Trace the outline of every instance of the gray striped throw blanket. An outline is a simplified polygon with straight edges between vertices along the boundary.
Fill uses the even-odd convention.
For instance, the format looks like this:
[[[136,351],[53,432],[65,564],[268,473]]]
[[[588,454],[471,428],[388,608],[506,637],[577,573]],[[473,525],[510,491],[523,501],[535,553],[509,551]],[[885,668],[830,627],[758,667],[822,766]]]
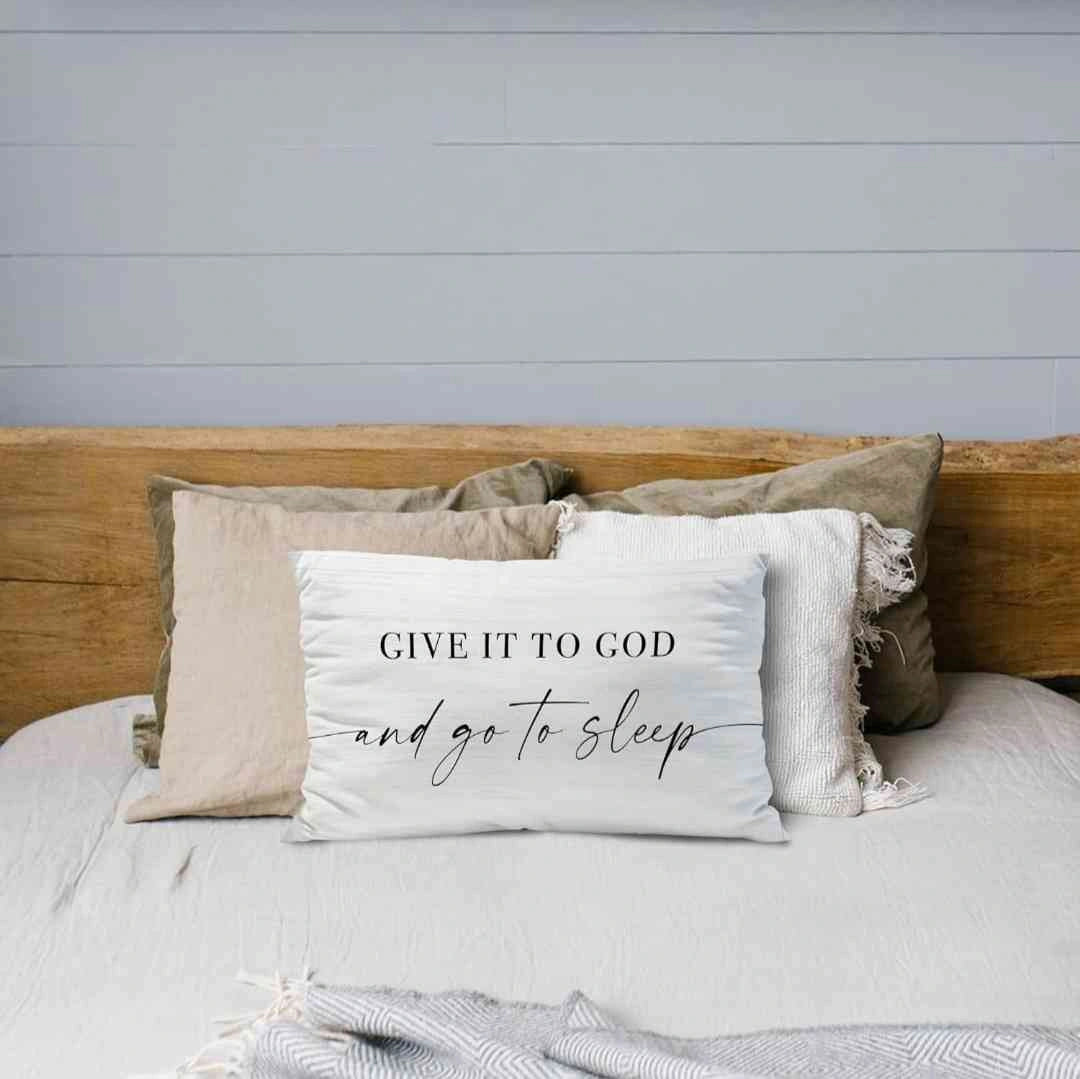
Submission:
[[[466,1079],[494,1076],[527,1079],[581,1079],[587,1077],[658,1079],[735,1079],[739,1077],[813,1076],[834,1079],[927,1079],[944,1077],[1080,1079],[1080,1032],[1028,1026],[934,1027],[854,1026],[679,1040],[617,1027],[583,994],[572,993],[561,1007],[508,1003],[469,991],[430,995],[393,990],[319,986],[307,979],[247,979],[275,992],[275,1000],[263,1014],[242,1020],[173,1075],[247,1077],[254,1079],[381,1079],[387,1077]]]

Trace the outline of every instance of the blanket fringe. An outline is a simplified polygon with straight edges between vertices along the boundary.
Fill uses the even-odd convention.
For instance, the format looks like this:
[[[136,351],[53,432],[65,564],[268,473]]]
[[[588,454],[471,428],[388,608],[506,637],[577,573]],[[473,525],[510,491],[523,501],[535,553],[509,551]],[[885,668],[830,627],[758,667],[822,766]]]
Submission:
[[[265,1024],[284,1019],[301,1024],[304,1020],[304,1008],[307,991],[312,982],[313,972],[306,968],[300,979],[288,979],[279,974],[272,977],[254,975],[241,971],[236,976],[238,981],[263,989],[274,995],[271,1002],[262,1012],[213,1021],[224,1028],[216,1039],[208,1044],[193,1057],[170,1072],[152,1076],[134,1076],[130,1079],[193,1079],[197,1077],[216,1077],[220,1079],[248,1079],[251,1073],[255,1040]]]
[[[855,771],[863,793],[863,811],[905,806],[928,796],[925,786],[900,779],[895,782],[886,782],[882,766],[865,738],[863,729],[867,708],[862,702],[860,693],[861,671],[872,666],[873,657],[880,649],[885,631],[876,624],[875,617],[882,609],[898,602],[915,588],[916,574],[911,555],[912,533],[906,529],[886,529],[871,514],[861,513],[859,517],[862,533],[861,553],[855,610],[853,661],[847,689],[847,707]]]

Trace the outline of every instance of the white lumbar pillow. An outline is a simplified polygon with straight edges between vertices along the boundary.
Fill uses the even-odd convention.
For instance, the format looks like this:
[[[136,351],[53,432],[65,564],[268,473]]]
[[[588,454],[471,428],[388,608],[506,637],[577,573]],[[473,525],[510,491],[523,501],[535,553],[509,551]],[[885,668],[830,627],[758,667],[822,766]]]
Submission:
[[[310,757],[302,788],[303,802],[285,838],[302,840],[406,836],[516,829],[727,836],[774,842],[785,839],[765,762],[760,680],[766,562],[754,553],[688,563],[652,563],[548,561],[487,562],[305,550],[292,555],[299,591]]]
[[[885,782],[880,765],[862,734],[863,707],[858,696],[859,668],[868,665],[881,637],[871,616],[913,589],[915,578],[909,555],[912,534],[902,529],[884,529],[872,516],[835,509],[711,518],[692,516],[650,516],[605,512],[573,512],[567,507],[556,554],[558,562],[713,558],[744,552],[763,552],[769,565],[766,587],[766,640],[762,672],[767,760],[774,784],[774,805],[785,811],[822,815],[855,815],[865,809],[902,805],[926,795],[925,789],[900,780],[900,786]]]

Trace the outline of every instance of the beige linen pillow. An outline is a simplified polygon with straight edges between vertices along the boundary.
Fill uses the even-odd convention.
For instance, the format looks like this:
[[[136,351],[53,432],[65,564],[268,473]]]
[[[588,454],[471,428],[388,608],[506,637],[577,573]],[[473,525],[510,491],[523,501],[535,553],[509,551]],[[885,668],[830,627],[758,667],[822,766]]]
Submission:
[[[495,508],[475,511],[292,513],[273,503],[254,504],[178,489],[171,498],[174,523],[172,667],[169,679],[169,720],[161,740],[161,790],[131,805],[125,817],[130,822],[177,816],[289,815],[296,808],[307,760],[303,663],[299,642],[299,608],[289,550],[347,550],[500,561],[549,557],[561,512],[558,505]]]
[[[552,461],[534,459],[493,469],[470,476],[452,488],[429,487],[410,489],[335,488],[312,486],[233,486],[201,485],[166,476],[152,475],[147,482],[147,493],[157,554],[162,627],[166,638],[154,685],[155,716],[137,716],[134,723],[134,743],[136,755],[146,766],[157,767],[160,741],[165,724],[173,626],[173,526],[172,495],[178,490],[194,491],[251,503],[274,503],[290,511],[344,511],[372,510],[403,513],[435,510],[471,510],[507,505],[538,505],[558,495],[569,480],[570,470]]]
[[[862,684],[862,696],[869,709],[866,724],[867,731],[894,732],[927,726],[937,720],[941,712],[926,594],[922,588],[927,568],[926,538],[943,451],[941,436],[927,434],[769,473],[729,479],[663,480],[623,490],[569,497],[578,508],[660,516],[695,515],[712,518],[827,508],[870,514],[887,528],[901,528],[913,534],[912,556],[917,575],[915,591],[879,614],[878,623],[886,638]]]

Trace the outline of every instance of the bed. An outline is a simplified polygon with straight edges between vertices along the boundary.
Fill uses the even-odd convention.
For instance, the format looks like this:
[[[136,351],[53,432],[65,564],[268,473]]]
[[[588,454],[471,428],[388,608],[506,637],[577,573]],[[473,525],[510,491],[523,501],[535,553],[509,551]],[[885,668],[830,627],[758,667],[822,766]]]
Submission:
[[[131,756],[131,718],[145,709],[157,648],[152,550],[141,519],[143,477],[166,470],[206,481],[393,485],[454,480],[470,470],[541,452],[574,465],[584,490],[621,485],[665,475],[737,475],[834,454],[860,443],[765,432],[370,428],[315,431],[0,431],[0,632],[3,636],[0,869],[0,1059],[13,1077],[106,1076],[159,1072],[191,1055],[218,1016],[251,1009],[252,992],[232,979],[239,969],[297,974],[310,964],[321,978],[433,991],[464,986],[504,997],[552,1004],[577,987],[627,1023],[683,1036],[868,1023],[1080,1026],[1080,704],[1031,678],[1064,688],[1080,670],[1080,513],[1080,446],[1075,438],[1015,445],[949,444],[931,539],[931,599],[947,709],[936,727],[872,741],[891,775],[918,777],[934,796],[915,805],[847,820],[786,815],[791,844],[559,834],[507,834],[296,846],[281,844],[281,819],[163,821],[143,827],[123,823],[123,809],[158,781]]]

